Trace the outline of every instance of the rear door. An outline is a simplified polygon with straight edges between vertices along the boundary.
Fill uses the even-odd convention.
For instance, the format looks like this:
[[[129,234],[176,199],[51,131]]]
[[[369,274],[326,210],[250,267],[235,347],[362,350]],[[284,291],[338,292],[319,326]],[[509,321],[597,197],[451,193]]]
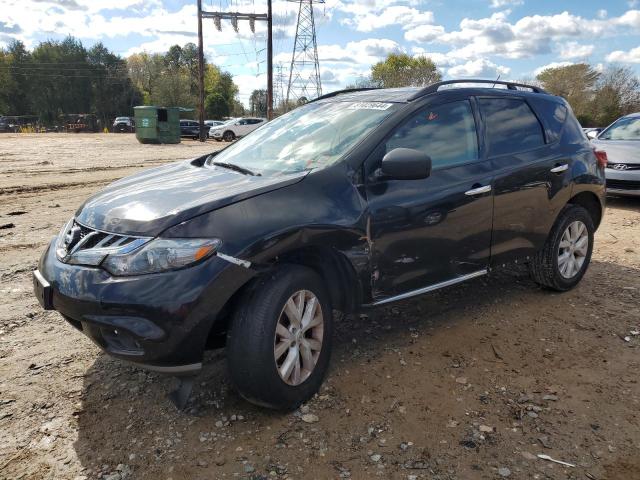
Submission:
[[[478,97],[478,101],[486,129],[486,143],[490,163],[495,175],[494,186],[494,212],[492,249],[492,265],[497,266],[521,259],[525,260],[542,247],[559,212],[569,199],[572,158],[559,147],[559,127],[545,129],[541,114],[536,112],[526,98],[514,95],[509,97]],[[556,114],[561,125],[566,117],[566,109],[558,104],[552,103],[558,107]]]
[[[243,136],[247,134],[249,130],[249,124],[248,126],[249,120],[244,118],[237,122],[237,126],[234,128],[236,136]]]
[[[464,277],[482,274],[488,265],[490,248],[492,211],[492,171],[481,155],[481,145],[476,128],[477,120],[471,99],[462,95],[444,103],[432,103],[414,112],[393,131],[382,143],[367,162],[368,235],[372,250],[373,296],[377,303],[404,293],[425,288],[441,282],[455,281]],[[417,180],[400,180],[377,177],[374,172],[387,152],[400,147],[421,150],[432,158],[433,168],[429,178]]]

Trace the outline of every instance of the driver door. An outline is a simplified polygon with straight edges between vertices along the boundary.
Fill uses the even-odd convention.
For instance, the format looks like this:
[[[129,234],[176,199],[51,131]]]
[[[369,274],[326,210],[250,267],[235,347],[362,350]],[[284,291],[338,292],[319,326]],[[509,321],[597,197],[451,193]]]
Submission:
[[[367,164],[368,180],[366,190],[369,211],[368,234],[372,249],[372,295],[375,303],[384,303],[393,297],[436,286],[444,281],[451,283],[485,273],[489,263],[493,208],[491,167],[481,153],[482,142],[477,132],[478,116],[470,99],[465,97],[458,100],[425,106],[412,114],[380,145]],[[421,150],[432,158],[432,172],[428,178],[416,180],[400,180],[381,177],[374,173],[386,153],[400,147]]]

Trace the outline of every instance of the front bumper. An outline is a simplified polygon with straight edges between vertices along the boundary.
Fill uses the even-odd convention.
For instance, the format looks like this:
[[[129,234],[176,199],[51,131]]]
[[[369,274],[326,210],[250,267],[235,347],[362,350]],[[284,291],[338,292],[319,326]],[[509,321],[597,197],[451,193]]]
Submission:
[[[635,196],[640,196],[640,170],[618,170],[611,168],[606,168],[605,172],[607,183],[607,193],[616,195]]]
[[[231,296],[255,274],[253,270],[229,262],[215,255],[201,263],[189,268],[156,274],[125,277],[113,277],[101,268],[64,264],[56,258],[53,240],[40,259],[37,271],[49,288],[44,290],[38,288],[39,279],[34,276],[34,288],[37,295],[45,295],[40,300],[63,315],[67,321],[94,341],[98,346],[111,355],[153,370],[176,374],[183,374],[199,370],[208,335],[217,316]]]

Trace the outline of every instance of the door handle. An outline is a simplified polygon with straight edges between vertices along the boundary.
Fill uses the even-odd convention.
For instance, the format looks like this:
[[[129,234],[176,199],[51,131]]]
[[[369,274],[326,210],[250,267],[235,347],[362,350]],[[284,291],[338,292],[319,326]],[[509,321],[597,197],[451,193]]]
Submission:
[[[473,196],[489,192],[493,189],[491,185],[486,185],[480,187],[474,188],[465,192],[465,195],[469,196]]]
[[[550,170],[550,172],[555,173],[560,173],[565,171],[569,168],[568,164],[559,164]]]

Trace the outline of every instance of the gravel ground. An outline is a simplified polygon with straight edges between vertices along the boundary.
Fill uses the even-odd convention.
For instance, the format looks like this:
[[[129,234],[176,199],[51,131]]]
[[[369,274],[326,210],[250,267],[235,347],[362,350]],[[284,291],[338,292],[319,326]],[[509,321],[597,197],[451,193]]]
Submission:
[[[518,479],[640,479],[640,334],[640,199],[610,199],[604,221],[598,232],[592,264],[582,283],[574,291],[560,294],[540,290],[523,271],[502,272],[426,296],[337,321],[331,371],[319,395],[294,413],[269,412],[242,401],[230,385],[223,349],[209,353],[186,412],[177,412],[166,397],[176,381],[123,364],[101,353],[87,338],[67,325],[56,312],[43,312],[32,295],[30,274],[46,244],[86,197],[111,181],[143,168],[211,151],[225,144],[187,141],[173,146],[140,145],[128,134],[0,135],[0,370],[0,479],[178,479],[261,478]],[[574,465],[567,466],[538,458],[539,453]]]

